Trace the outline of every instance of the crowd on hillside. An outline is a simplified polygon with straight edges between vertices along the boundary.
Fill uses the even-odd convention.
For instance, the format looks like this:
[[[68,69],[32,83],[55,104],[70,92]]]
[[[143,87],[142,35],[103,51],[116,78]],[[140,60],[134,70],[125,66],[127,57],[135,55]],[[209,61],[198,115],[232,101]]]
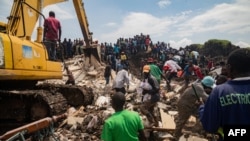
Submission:
[[[165,62],[171,58],[175,60],[183,69],[188,62],[188,61],[192,60],[193,64],[197,65],[202,68],[206,68],[206,70],[210,70],[213,66],[213,60],[210,58],[205,56],[194,50],[189,49],[188,47],[184,48],[180,47],[179,49],[172,48],[169,43],[161,42],[159,41],[155,43],[151,40],[150,35],[145,35],[141,33],[141,34],[135,36],[131,38],[119,38],[116,43],[100,43],[101,49],[101,60],[111,65],[113,69],[117,69],[117,64],[119,64],[119,59],[124,64],[130,56],[135,55],[139,52],[147,52],[150,48],[151,54],[147,56],[153,58],[156,64],[162,69]],[[57,48],[57,58],[59,59],[62,57],[66,59],[68,58],[72,58],[73,56],[83,54],[83,50],[84,42],[81,38],[72,40],[65,38],[62,42],[62,46]],[[149,58],[141,58],[142,64]],[[122,53],[126,55],[126,58],[121,58]]]

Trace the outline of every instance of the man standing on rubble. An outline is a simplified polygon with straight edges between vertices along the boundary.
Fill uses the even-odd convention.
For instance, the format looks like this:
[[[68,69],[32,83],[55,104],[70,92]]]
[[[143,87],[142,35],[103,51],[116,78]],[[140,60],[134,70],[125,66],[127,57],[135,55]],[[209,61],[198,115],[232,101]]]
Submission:
[[[183,87],[181,88],[180,92],[186,91],[184,90],[189,86],[190,80],[194,72],[194,66],[192,61],[188,61],[188,63],[183,70],[183,72],[181,76],[184,78],[184,83],[185,83]]]
[[[250,48],[241,48],[233,51],[229,56],[227,60],[227,69],[228,75],[230,79],[216,87],[212,92],[205,104],[200,106],[200,110],[199,112],[200,116],[200,120],[205,130],[211,133],[219,132],[221,136],[221,140],[224,140],[224,135],[223,131],[226,126],[231,127],[239,125],[244,125],[248,127],[250,126],[250,111],[249,113],[250,107],[249,99],[250,89],[250,66],[245,63],[250,60]]]
[[[65,69],[68,77],[68,79],[65,83],[66,85],[69,84],[75,85],[75,80],[73,74],[69,69],[68,66],[65,65]]]
[[[101,136],[101,140],[104,141],[139,141],[139,139],[145,141],[146,139],[143,129],[144,129],[144,126],[142,121],[138,113],[136,112],[130,111],[123,109],[125,102],[125,95],[120,92],[116,92],[111,98],[111,104],[115,111],[115,113],[105,121],[102,131]],[[139,133],[139,138],[138,136]]]
[[[148,58],[147,62],[150,67],[150,73],[155,77],[159,84],[160,84],[161,79],[164,78],[165,80],[165,77],[162,72],[160,68],[156,65],[155,64],[154,59],[152,58]]]
[[[123,92],[121,93],[126,94],[125,84],[127,85],[127,89],[129,89],[129,82],[130,84],[128,73],[127,66],[120,66],[120,68],[118,68],[118,72],[113,82],[113,84],[112,88],[117,92]]]
[[[210,94],[214,86],[215,81],[211,76],[207,76],[202,79],[201,83],[197,83],[193,84],[185,90],[183,94],[181,95],[179,100],[177,104],[178,112],[178,116],[176,122],[176,128],[174,134],[174,140],[178,141],[180,137],[182,134],[182,129],[189,118],[192,115],[196,117],[198,120],[198,115],[199,103],[207,100],[208,94]],[[197,119],[197,124],[202,130],[202,128],[201,124],[200,124]]]
[[[142,87],[143,91],[142,90],[143,98],[143,103],[140,108],[142,113],[147,116],[148,119],[152,124],[157,126],[158,125],[158,121],[156,117],[154,115],[154,108],[157,103],[160,99],[159,90],[160,90],[160,86],[158,82],[154,76],[150,74],[150,69],[151,69],[149,65],[145,65],[143,68],[143,72],[144,76],[143,83],[145,83],[145,86],[148,85],[149,85],[146,89],[146,87]]]
[[[176,62],[171,59],[168,60],[164,63],[163,70],[166,76],[166,84],[168,91],[171,91],[171,85],[170,85],[172,78],[176,77],[177,75],[178,70],[182,70],[182,69]]]

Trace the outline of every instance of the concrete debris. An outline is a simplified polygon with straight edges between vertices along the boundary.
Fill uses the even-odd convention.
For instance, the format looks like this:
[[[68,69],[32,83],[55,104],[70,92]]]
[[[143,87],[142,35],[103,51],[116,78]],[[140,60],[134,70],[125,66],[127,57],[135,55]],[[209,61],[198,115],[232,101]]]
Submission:
[[[162,123],[162,127],[164,128],[171,129],[169,130],[174,129],[175,129],[176,125],[175,124],[174,117],[169,114],[165,112],[161,109],[160,110],[160,114]]]
[[[88,60],[82,59],[82,56],[77,56],[70,60],[65,62],[73,73],[75,79],[76,85],[81,86],[87,86],[92,88],[95,96],[93,104],[85,107],[70,107],[68,110],[68,118],[60,123],[55,132],[56,137],[61,141],[76,141],[80,140],[93,141],[100,141],[100,136],[104,122],[108,117],[114,113],[114,111],[111,107],[110,102],[110,95],[115,92],[112,89],[113,81],[116,75],[116,71],[112,71],[111,78],[109,84],[107,84],[103,75],[105,66],[106,65],[100,62],[101,66],[95,65],[96,66],[91,66],[87,64]],[[159,123],[159,127],[153,128],[149,126],[150,124],[146,116],[141,114],[139,107],[142,100],[142,91],[140,88],[141,81],[134,76],[130,73],[129,75],[130,81],[129,89],[127,90],[126,99],[126,109],[136,111],[140,114],[144,124],[146,133],[149,137],[151,131],[153,131],[156,139],[160,141],[166,141],[171,139],[175,128],[175,118],[178,114],[176,105],[179,95],[179,91],[182,87],[179,81],[173,81],[171,84],[173,91],[169,92],[166,89],[166,82],[162,79],[161,86],[161,101],[157,105],[157,112],[153,114],[158,116],[160,120]],[[207,139],[196,136],[191,135],[186,138],[182,137],[180,140],[182,141],[186,140],[191,141],[202,141]],[[67,80],[66,72],[64,72],[65,75],[62,80],[50,80],[46,82],[49,83],[64,84]],[[197,121],[192,117],[189,121],[192,123]],[[191,125],[195,128],[194,124]]]
[[[103,96],[99,96],[96,101],[95,104],[95,106],[100,107],[104,107],[110,105],[110,99],[107,97]]]
[[[78,123],[82,123],[84,119],[85,118],[80,117],[76,117],[70,116],[67,118],[67,124],[70,125],[76,125]]]

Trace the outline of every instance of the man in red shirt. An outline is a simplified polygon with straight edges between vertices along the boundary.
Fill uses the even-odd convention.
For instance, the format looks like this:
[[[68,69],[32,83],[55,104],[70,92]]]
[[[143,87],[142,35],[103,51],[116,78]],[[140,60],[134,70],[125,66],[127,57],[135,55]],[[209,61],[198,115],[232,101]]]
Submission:
[[[199,66],[195,65],[193,65],[193,70],[195,74],[198,78],[200,80],[202,80],[204,76],[201,71],[201,68]]]
[[[49,12],[49,17],[45,19],[44,24],[44,30],[43,39],[46,46],[48,52],[49,60],[55,60],[56,58],[56,49],[57,41],[59,41],[60,43],[61,37],[61,26],[60,21],[55,18],[55,13],[52,11]]]

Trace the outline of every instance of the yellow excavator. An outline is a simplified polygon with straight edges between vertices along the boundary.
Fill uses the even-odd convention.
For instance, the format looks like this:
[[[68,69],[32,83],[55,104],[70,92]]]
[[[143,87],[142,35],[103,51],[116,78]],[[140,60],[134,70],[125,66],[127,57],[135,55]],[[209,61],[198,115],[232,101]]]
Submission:
[[[13,0],[12,8],[7,23],[0,22],[0,129],[4,129],[3,123],[13,122],[22,123],[37,120],[52,115],[64,113],[68,104],[75,106],[92,104],[93,96],[92,88],[67,85],[58,85],[46,84],[38,86],[36,82],[51,79],[62,79],[63,75],[63,62],[50,61],[48,58],[48,54],[45,46],[42,41],[43,34],[42,19],[44,18],[42,11],[46,6],[68,1],[69,0]],[[72,0],[74,5],[77,17],[82,31],[86,46],[85,51],[86,57],[92,58],[91,60],[95,59],[96,63],[100,61],[97,50],[92,43],[92,34],[89,30],[88,23],[82,0]],[[32,34],[38,21],[37,35],[36,40],[32,42],[31,38]]]

